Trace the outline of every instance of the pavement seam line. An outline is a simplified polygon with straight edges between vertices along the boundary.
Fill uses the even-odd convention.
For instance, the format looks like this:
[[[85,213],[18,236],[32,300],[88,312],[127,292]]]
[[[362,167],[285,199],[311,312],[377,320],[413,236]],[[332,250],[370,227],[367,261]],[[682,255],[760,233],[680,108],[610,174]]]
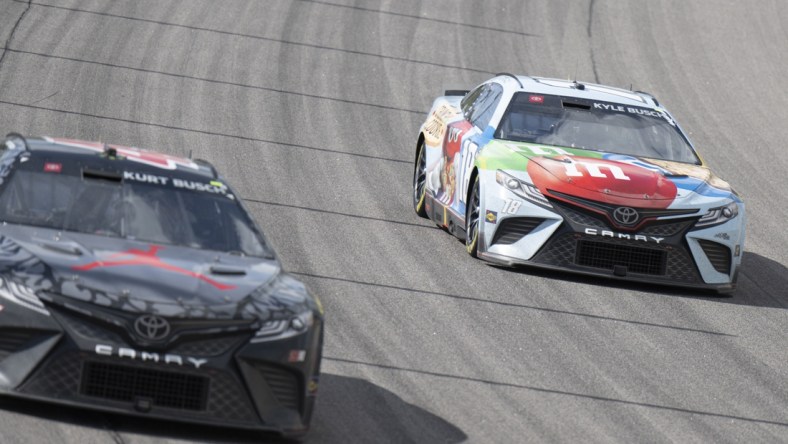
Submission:
[[[747,417],[685,408],[645,402],[641,402],[562,390],[497,381],[430,371],[353,360],[329,356],[324,356],[322,360],[355,365],[360,365],[390,370],[421,374],[441,378],[447,378],[485,384],[495,386],[521,389],[550,394],[569,396],[597,401],[608,402],[646,408],[712,417],[756,423],[788,427],[788,422]]]
[[[285,45],[289,45],[325,51],[329,51],[396,61],[405,63],[472,72],[484,74],[493,74],[494,72],[481,69],[420,60],[409,59],[405,57],[394,56],[341,48],[317,44],[278,39],[256,35],[244,34],[218,29],[200,27],[137,17],[126,16],[115,14],[36,2],[31,5],[81,13],[152,24],[160,26],[166,26],[197,31],[270,42]],[[18,2],[21,0],[12,0]]]

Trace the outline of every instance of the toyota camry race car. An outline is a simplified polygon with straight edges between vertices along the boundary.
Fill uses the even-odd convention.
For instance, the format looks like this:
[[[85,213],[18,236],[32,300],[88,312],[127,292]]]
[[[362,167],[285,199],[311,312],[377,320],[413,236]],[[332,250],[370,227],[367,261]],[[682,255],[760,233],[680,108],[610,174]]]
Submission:
[[[652,95],[599,85],[501,73],[470,91],[450,91],[436,99],[418,137],[413,180],[413,205],[418,215],[427,217],[465,241],[468,253],[488,261],[509,266],[522,264],[639,281],[711,289],[721,292],[733,291],[741,262],[745,235],[744,203],[728,184],[713,174],[705,165],[673,117]]]
[[[315,400],[322,348],[323,312],[318,299],[310,295],[302,284],[283,271],[275,255],[233,191],[210,164],[128,147],[62,139],[28,139],[11,133],[0,155],[0,393],[113,412],[181,421],[267,431],[297,436],[306,432]]]

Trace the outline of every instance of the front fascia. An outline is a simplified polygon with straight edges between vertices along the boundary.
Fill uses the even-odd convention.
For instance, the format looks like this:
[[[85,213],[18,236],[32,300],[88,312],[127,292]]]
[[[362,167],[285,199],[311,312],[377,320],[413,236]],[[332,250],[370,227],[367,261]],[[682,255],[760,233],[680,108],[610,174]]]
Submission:
[[[496,170],[500,170],[524,182],[533,183],[528,166],[530,156],[577,156],[602,159],[607,154],[591,151],[494,140],[488,144],[475,161],[483,184],[482,215],[489,214],[495,221],[486,220],[483,224],[480,252],[500,262],[517,263],[528,263],[543,247],[548,246],[550,238],[569,224],[556,208],[550,209],[529,202],[498,183],[495,177]],[[676,198],[665,207],[670,210],[692,210],[692,216],[699,217],[710,209],[735,201],[740,207],[739,215],[726,223],[703,229],[693,229],[689,223],[685,236],[675,237],[665,242],[674,242],[677,248],[686,249],[691,256],[702,284],[723,285],[733,282],[742,259],[745,217],[743,204],[728,188],[727,184],[711,176],[720,187],[713,186],[699,177],[685,176],[677,178],[678,190]],[[502,245],[492,243],[496,230],[506,219],[512,217],[527,217],[543,219],[541,223],[529,233],[514,243]],[[724,245],[730,250],[732,259],[729,274],[721,273],[716,270],[699,244],[698,238]],[[572,229],[582,234],[592,233],[596,236],[625,237],[629,236],[634,239],[635,234],[620,233],[609,228],[603,229],[573,224]],[[626,160],[660,171],[659,166],[633,158]],[[687,215],[672,217],[659,217],[656,221],[668,223],[670,219],[687,220]],[[656,236],[646,238],[642,242],[663,242]]]

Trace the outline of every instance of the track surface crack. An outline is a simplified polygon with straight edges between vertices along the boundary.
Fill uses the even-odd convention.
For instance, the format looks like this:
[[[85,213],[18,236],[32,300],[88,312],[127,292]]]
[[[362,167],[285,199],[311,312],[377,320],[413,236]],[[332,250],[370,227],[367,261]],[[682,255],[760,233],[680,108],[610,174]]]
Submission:
[[[3,62],[8,51],[9,46],[12,41],[17,30],[21,22],[27,13],[30,9],[32,4],[32,0],[28,0],[25,8],[17,19],[9,35],[4,44],[3,48],[3,52],[0,56],[0,69],[2,69]]]

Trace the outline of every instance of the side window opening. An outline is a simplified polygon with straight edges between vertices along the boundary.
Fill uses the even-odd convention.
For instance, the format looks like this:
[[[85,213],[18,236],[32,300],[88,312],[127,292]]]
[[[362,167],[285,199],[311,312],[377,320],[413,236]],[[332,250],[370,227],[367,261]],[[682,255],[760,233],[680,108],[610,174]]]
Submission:
[[[477,100],[477,105],[474,106],[474,110],[469,121],[482,130],[483,130],[487,127],[499,103],[503,90],[500,85],[494,83],[489,85]]]
[[[486,85],[483,85],[478,87],[470,92],[462,99],[461,104],[461,108],[463,115],[466,119],[469,119],[473,111],[474,107],[477,102],[477,99],[482,92]]]

